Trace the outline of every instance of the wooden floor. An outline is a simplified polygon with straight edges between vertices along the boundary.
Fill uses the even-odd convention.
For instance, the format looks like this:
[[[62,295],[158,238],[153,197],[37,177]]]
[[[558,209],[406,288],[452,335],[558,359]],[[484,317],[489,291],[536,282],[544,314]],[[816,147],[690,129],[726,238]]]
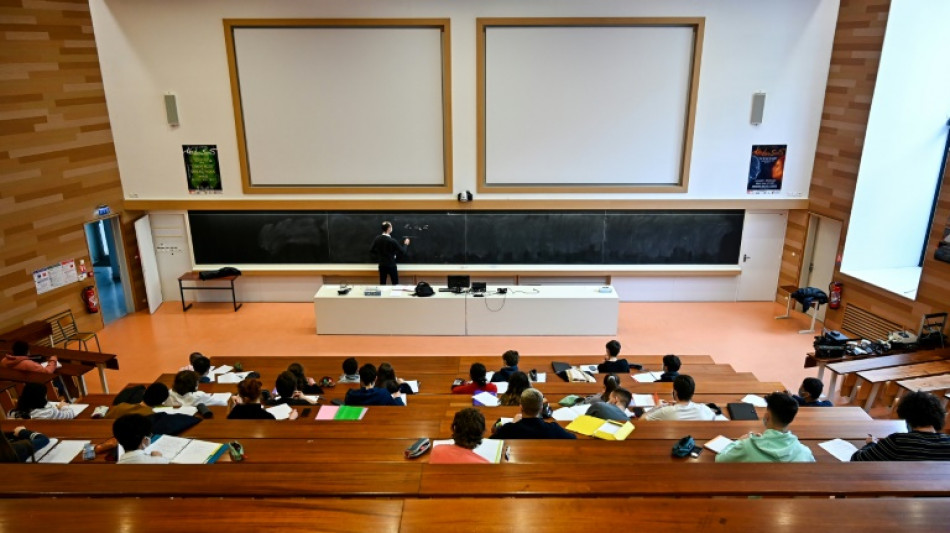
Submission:
[[[145,312],[133,313],[107,326],[99,335],[103,351],[119,354],[121,370],[107,372],[114,389],[129,382],[149,382],[162,373],[173,372],[186,363],[189,352],[200,351],[210,356],[281,356],[302,357],[325,356],[341,360],[348,355],[379,362],[390,355],[430,356],[484,354],[498,357],[484,361],[490,369],[500,363],[500,354],[509,349],[517,349],[522,355],[579,354],[602,354],[608,337],[516,337],[316,336],[313,305],[305,303],[248,303],[235,313],[228,303],[200,303],[184,314],[177,302],[165,302],[154,316]],[[813,336],[797,332],[809,325],[806,316],[794,313],[791,320],[775,320],[785,309],[775,303],[621,303],[618,339],[633,363],[635,354],[709,354],[719,364],[730,364],[738,372],[753,372],[760,381],[778,381],[795,392],[804,377],[817,375],[814,369],[803,369],[804,354],[812,348]],[[87,379],[91,392],[99,392],[98,379]]]

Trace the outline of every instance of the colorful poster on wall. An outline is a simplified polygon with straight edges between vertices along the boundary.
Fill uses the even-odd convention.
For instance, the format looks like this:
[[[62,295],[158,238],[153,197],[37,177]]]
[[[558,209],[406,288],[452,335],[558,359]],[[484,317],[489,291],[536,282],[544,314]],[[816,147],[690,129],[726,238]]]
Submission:
[[[182,148],[186,171],[187,186],[190,194],[222,194],[222,186],[216,145],[183,145]]]
[[[786,155],[787,145],[752,145],[751,158],[747,188],[748,194],[773,194],[781,191]]]

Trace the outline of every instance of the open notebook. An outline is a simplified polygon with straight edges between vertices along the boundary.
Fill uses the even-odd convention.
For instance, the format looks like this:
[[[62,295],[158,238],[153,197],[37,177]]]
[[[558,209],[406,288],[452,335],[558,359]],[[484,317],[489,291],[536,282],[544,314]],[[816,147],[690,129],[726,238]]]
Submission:
[[[156,435],[148,447],[143,451],[150,453],[157,450],[172,463],[181,464],[198,464],[213,463],[227,450],[227,445],[223,444],[193,439],[188,439],[167,435]]]
[[[501,462],[502,455],[504,447],[504,441],[493,439],[483,439],[481,444],[473,450],[478,455],[482,456],[490,462],[496,464]],[[436,440],[431,443],[433,447],[441,445],[454,445],[454,441],[450,439],[444,440]]]

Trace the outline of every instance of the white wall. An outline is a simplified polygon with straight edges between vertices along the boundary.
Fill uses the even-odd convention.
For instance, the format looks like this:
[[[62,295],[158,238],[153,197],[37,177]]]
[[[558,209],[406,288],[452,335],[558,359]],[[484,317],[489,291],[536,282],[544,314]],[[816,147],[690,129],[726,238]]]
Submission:
[[[501,0],[290,0],[271,2],[247,0],[90,0],[90,4],[122,182],[126,198],[177,199],[188,198],[181,149],[182,144],[216,144],[219,148],[224,193],[221,198],[243,198],[222,23],[222,18],[260,18],[403,17],[451,19],[454,189],[476,189],[475,17],[574,17],[703,16],[706,20],[689,187],[687,194],[588,195],[584,198],[652,198],[745,199],[750,147],[754,144],[789,144],[782,196],[806,196],[812,168],[838,6],[838,0],[636,0],[541,1]],[[162,96],[167,91],[178,94],[181,127],[166,126]],[[749,125],[752,92],[768,93],[763,125]],[[552,195],[500,194],[482,197],[531,199]],[[424,197],[420,195],[390,195],[392,199]],[[256,195],[254,199],[275,199],[283,196]]]
[[[930,221],[930,212],[947,136],[947,120],[950,115],[950,32],[946,27],[950,16],[950,3],[945,0],[892,0],[878,76],[872,103],[841,270],[849,273],[858,270],[917,267]]]

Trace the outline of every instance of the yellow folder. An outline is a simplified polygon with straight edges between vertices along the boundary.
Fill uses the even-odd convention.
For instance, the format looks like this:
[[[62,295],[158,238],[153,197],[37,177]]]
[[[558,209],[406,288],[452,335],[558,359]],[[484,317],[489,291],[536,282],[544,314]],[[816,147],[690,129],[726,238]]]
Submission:
[[[633,424],[628,421],[624,422],[602,419],[586,415],[582,415],[577,418],[566,427],[567,430],[605,440],[610,440],[621,441],[626,439],[634,429]]]

